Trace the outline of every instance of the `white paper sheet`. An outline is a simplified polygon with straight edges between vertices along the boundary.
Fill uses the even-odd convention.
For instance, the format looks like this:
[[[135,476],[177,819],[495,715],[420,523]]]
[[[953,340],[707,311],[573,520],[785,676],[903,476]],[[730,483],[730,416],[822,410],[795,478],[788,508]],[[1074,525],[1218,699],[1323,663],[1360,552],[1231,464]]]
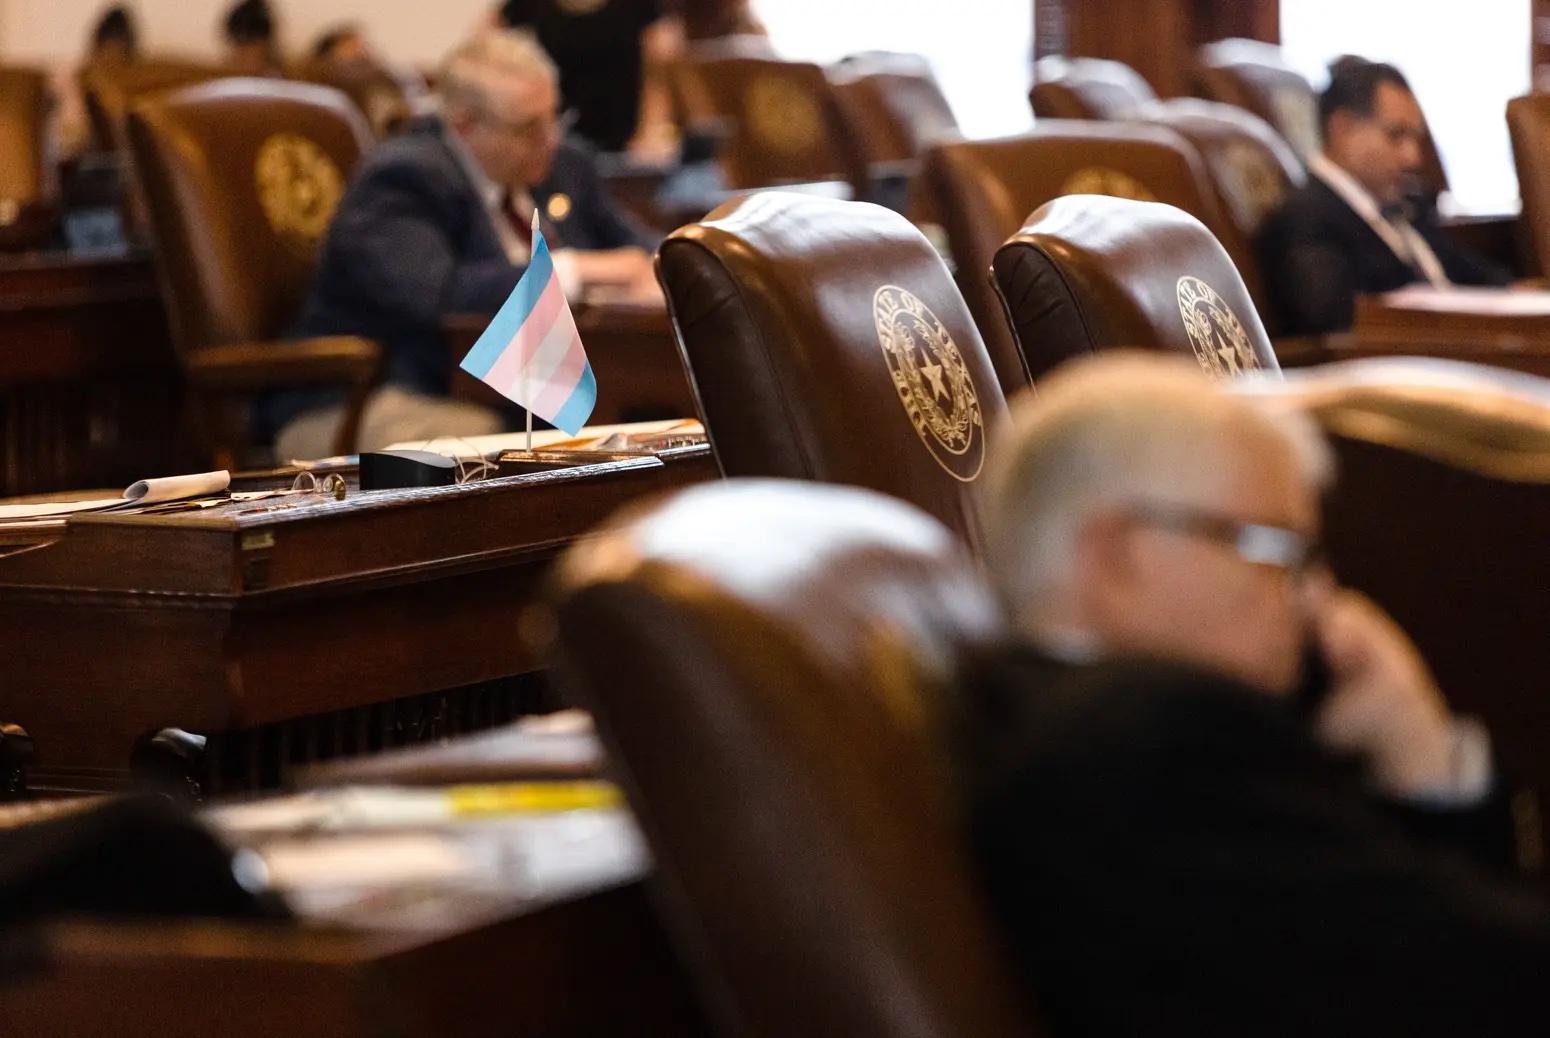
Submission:
[[[0,505],[0,521],[36,519],[117,508],[142,507],[190,498],[208,496],[226,490],[230,483],[230,473],[225,470],[194,474],[141,480],[132,485],[119,497],[59,502],[47,502]]]

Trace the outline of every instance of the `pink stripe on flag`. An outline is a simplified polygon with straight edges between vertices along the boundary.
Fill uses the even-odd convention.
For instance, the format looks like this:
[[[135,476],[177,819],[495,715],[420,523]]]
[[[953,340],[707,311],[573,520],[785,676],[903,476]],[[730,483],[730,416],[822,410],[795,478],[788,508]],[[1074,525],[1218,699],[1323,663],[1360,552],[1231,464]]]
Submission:
[[[572,313],[567,306],[557,317],[541,341],[530,348],[526,367],[518,374],[517,379],[504,388],[497,383],[496,388],[512,399],[525,403],[538,395],[547,384],[553,370],[562,361],[578,334]]]
[[[499,356],[483,380],[493,386],[510,385],[517,386],[521,383],[524,371],[562,313],[568,314],[563,291],[557,278],[552,278],[546,286],[528,317],[520,327],[507,349]]]
[[[587,359],[578,335],[573,337],[570,348],[555,369],[542,390],[532,402],[531,410],[547,418],[558,413],[575,390],[587,363]]]

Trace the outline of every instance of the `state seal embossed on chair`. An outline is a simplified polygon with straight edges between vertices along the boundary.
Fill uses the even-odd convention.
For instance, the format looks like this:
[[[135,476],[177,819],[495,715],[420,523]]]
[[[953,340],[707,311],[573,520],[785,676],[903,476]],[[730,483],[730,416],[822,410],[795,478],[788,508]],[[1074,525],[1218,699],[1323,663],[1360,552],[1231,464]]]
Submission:
[[[1099,196],[1066,196],[1044,206],[996,252],[993,263],[994,284],[1015,338],[1036,381],[1068,359],[1110,349],[1135,348],[1180,353],[1191,357],[1213,377],[1232,377],[1253,370],[1279,371],[1278,361],[1247,288],[1223,246],[1199,220],[1172,206]]]
[[[973,489],[1006,403],[982,341],[944,263],[925,237],[902,216],[881,206],[769,191],[726,204],[699,223],[677,230],[663,243],[657,261],[678,342],[718,461],[727,476],[775,476],[863,486],[912,501],[973,542],[978,532]]]

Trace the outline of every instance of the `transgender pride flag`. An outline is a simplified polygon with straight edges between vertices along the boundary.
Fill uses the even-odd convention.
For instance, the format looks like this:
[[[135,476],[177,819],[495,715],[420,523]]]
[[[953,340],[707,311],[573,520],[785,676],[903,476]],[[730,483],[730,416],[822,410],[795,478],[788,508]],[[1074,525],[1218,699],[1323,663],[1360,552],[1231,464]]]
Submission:
[[[558,278],[546,240],[535,228],[532,259],[513,292],[459,366],[505,396],[572,436],[579,432],[592,413],[596,399],[596,382]]]

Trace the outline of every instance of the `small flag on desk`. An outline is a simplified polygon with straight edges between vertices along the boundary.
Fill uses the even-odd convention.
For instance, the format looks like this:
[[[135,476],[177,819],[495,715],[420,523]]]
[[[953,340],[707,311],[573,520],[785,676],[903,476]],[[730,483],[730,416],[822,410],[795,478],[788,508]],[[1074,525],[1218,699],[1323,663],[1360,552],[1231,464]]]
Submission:
[[[570,435],[578,433],[592,413],[596,399],[596,383],[553,263],[551,253],[535,219],[531,260],[515,289],[459,366],[506,397]]]

